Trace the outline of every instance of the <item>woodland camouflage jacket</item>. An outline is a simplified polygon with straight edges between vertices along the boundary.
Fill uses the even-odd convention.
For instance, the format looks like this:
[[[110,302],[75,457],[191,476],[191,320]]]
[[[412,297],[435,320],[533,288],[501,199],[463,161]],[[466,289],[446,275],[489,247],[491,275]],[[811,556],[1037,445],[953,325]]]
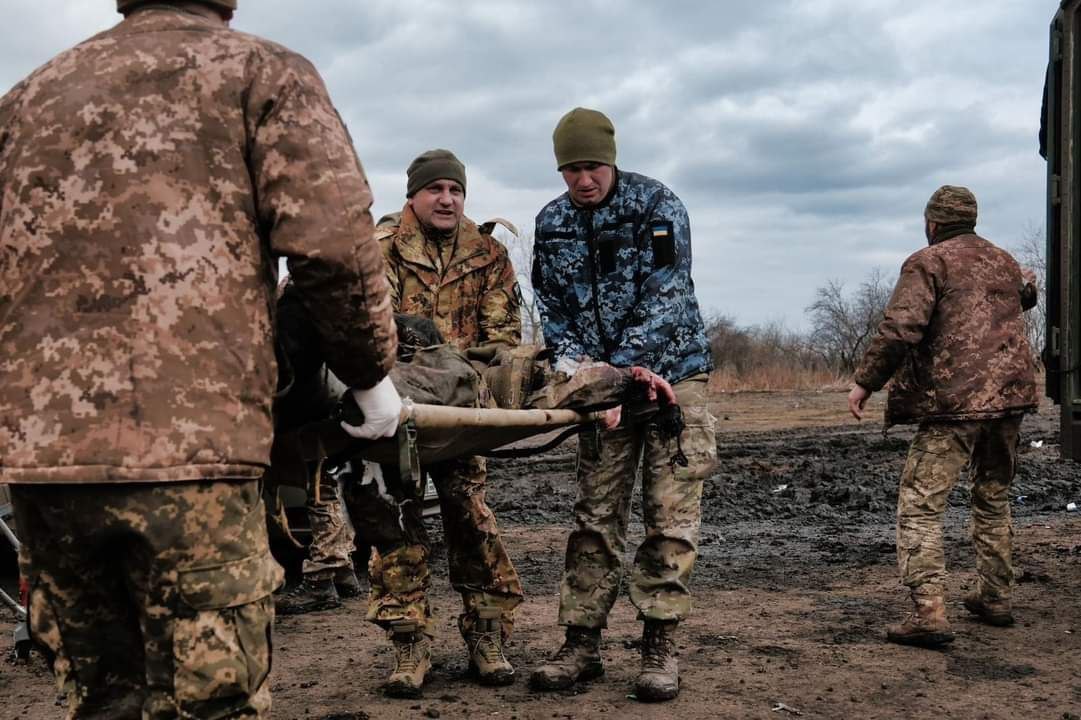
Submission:
[[[278,256],[286,256],[293,280],[316,320],[329,364],[346,383],[363,388],[376,384],[393,364],[396,338],[379,248],[373,237],[370,189],[348,136],[313,66],[285,48],[177,10],[157,6],[136,12],[123,22],[54,58],[0,100],[0,482],[127,482],[259,477],[268,461],[272,437],[271,402],[276,380],[271,319]]]
[[[885,417],[888,425],[931,420],[967,420],[988,419],[1024,412],[1037,406],[1033,356],[1022,324],[1022,312],[1033,304],[1036,296],[1025,286],[1020,268],[1010,254],[969,231],[920,250],[906,260],[878,331],[858,369],[854,381],[869,390],[878,391],[892,378]]]
[[[481,346],[517,346],[521,339],[520,296],[514,270],[504,246],[488,234],[483,234],[470,219],[463,217],[459,225],[454,253],[444,271],[440,270],[433,242],[426,239],[410,206],[405,205],[398,226],[380,227],[377,231],[383,250],[394,308],[400,313],[430,318],[446,340],[461,349]]]

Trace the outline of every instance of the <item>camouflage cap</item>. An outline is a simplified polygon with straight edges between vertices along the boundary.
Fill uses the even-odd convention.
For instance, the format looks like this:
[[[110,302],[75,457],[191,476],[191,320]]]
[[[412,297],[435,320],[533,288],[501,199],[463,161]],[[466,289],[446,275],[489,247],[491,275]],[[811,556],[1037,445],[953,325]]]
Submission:
[[[237,8],[237,0],[195,0],[205,4],[235,11]],[[117,10],[122,13],[127,9],[139,3],[148,2],[148,0],[117,0]]]
[[[967,188],[959,186],[944,185],[933,193],[927,204],[924,215],[928,221],[943,224],[968,222],[974,225],[977,219],[977,201],[972,192]]]

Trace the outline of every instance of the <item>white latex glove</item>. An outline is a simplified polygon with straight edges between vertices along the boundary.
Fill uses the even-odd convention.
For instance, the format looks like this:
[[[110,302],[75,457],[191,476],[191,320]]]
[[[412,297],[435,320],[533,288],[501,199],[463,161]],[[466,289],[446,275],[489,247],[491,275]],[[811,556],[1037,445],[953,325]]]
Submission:
[[[400,421],[402,406],[401,398],[389,377],[385,377],[376,386],[367,390],[352,389],[353,396],[364,417],[364,424],[358,427],[341,421],[341,426],[346,433],[355,438],[372,440],[394,436]]]

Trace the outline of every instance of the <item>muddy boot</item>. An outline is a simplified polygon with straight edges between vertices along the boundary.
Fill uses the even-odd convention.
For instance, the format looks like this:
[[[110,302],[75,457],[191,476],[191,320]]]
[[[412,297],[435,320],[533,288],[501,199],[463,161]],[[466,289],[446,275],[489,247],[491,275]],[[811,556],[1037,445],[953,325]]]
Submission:
[[[304,576],[299,584],[274,595],[277,615],[294,615],[317,611],[337,608],[342,605],[332,577],[320,578],[309,576]]]
[[[340,598],[346,599],[359,597],[362,593],[363,589],[353,569],[348,567],[335,570],[333,583]]]
[[[940,647],[954,641],[954,635],[950,628],[946,615],[944,599],[941,595],[913,595],[914,610],[903,623],[887,626],[887,639],[893,643],[932,648]]]
[[[420,698],[427,673],[431,667],[431,657],[430,640],[413,621],[404,620],[393,622],[391,639],[395,655],[395,668],[383,686],[384,695],[396,698]]]
[[[641,647],[641,670],[635,682],[635,697],[642,702],[657,702],[670,700],[678,697],[679,689],[678,664],[676,657],[674,636],[677,621],[666,621],[646,620],[644,626]]]
[[[465,631],[461,619],[459,625],[466,643],[469,657],[469,674],[481,684],[489,686],[500,686],[512,684],[515,678],[514,669],[502,652],[502,612],[500,608],[492,607],[478,607],[472,629]]]
[[[1012,614],[1012,606],[1009,599],[998,599],[994,600],[983,598],[977,591],[965,596],[963,603],[966,609],[984,623],[999,627],[1005,627],[1014,624],[1014,618]]]
[[[599,650],[600,629],[567,626],[565,643],[548,661],[533,672],[530,678],[530,686],[539,690],[554,690],[571,688],[576,682],[595,679],[603,675],[604,670]]]

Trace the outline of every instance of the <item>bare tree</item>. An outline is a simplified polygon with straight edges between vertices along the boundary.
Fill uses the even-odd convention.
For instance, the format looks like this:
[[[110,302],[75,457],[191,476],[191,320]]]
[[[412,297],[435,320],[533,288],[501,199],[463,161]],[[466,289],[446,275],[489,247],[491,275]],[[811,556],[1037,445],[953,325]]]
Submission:
[[[539,344],[544,343],[539,311],[531,281],[531,274],[534,240],[532,231],[520,232],[518,235],[505,231],[499,233],[499,239],[506,247],[513,266],[522,296],[522,330],[524,343]]]
[[[1046,276],[1047,272],[1045,236],[1043,228],[1030,224],[1023,232],[1021,240],[1011,249],[1022,268],[1031,271],[1035,274],[1038,297],[1037,305],[1023,315],[1025,331],[1033,352],[1038,356],[1045,349],[1047,312],[1046,295]]]
[[[887,283],[880,269],[875,268],[853,294],[846,294],[843,281],[831,280],[816,290],[815,299],[806,309],[811,318],[812,330],[810,336],[810,343],[814,350],[832,366],[843,372],[853,372],[882,318],[891,293],[891,284]]]

